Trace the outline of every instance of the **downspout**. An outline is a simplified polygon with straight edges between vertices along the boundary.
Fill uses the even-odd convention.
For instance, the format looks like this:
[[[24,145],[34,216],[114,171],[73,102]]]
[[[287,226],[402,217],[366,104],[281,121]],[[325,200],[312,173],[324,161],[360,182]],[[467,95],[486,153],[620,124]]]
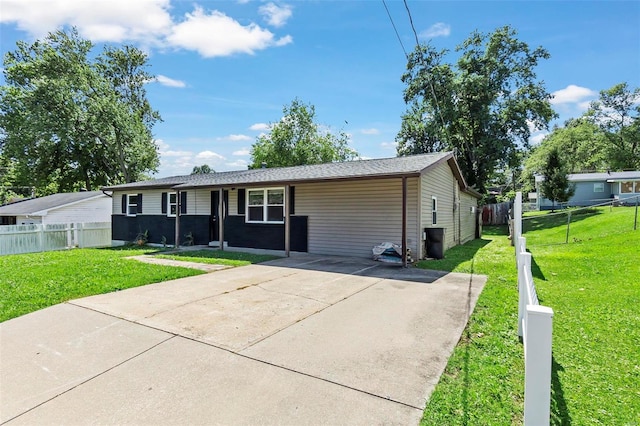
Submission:
[[[180,224],[181,203],[180,196],[180,191],[176,189],[176,205],[175,228],[175,243],[174,245],[175,249],[179,249]]]
[[[407,255],[407,177],[403,175],[402,180],[402,245],[402,261],[403,267],[407,267],[408,262]]]
[[[219,249],[224,251],[224,214],[225,210],[224,199],[224,189],[221,187],[219,190],[218,214],[219,239]]]
[[[285,217],[284,230],[285,256],[290,258],[290,185],[286,184],[285,187],[284,197],[285,199]]]

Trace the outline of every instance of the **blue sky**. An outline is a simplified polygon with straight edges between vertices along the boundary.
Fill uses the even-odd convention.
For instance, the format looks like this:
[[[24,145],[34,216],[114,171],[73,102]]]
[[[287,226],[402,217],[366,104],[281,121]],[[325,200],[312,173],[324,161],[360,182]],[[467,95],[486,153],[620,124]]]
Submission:
[[[2,0],[0,7],[0,32],[2,53],[15,49],[15,40],[33,40],[61,26],[77,25],[82,35],[97,43],[131,43],[149,52],[152,73],[158,78],[147,87],[150,104],[161,113],[164,121],[153,129],[161,153],[161,167],[155,177],[189,173],[195,165],[208,164],[217,171],[245,169],[250,160],[249,150],[257,137],[282,116],[282,107],[296,98],[315,105],[317,122],[336,132],[342,130],[351,136],[351,145],[364,158],[395,157],[395,140],[405,108],[400,77],[406,66],[404,55],[382,1],[277,1],[75,0]],[[537,75],[555,96],[553,104],[560,117],[558,123],[581,114],[600,91],[625,80],[633,87],[640,87],[640,1],[472,1],[407,1],[420,41],[430,41],[438,48],[454,49],[475,30],[487,33],[509,24],[530,47],[544,46],[552,56],[537,68]],[[406,51],[412,51],[416,42],[403,1],[387,0],[387,5]],[[531,142],[538,143],[545,131],[535,133]]]

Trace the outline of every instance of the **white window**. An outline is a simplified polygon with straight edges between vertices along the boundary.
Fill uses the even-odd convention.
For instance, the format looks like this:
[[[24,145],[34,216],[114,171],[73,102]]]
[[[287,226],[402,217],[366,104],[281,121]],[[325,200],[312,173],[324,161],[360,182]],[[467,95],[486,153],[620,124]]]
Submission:
[[[432,224],[435,225],[437,224],[437,197],[433,196],[432,197]]]
[[[173,217],[176,216],[177,210],[177,194],[175,193],[168,193],[167,196],[167,216]]]
[[[247,199],[247,212],[246,221],[256,223],[284,223],[284,188],[268,188],[266,189],[249,189]]]
[[[593,188],[594,193],[600,193],[604,192],[604,183],[602,182],[598,183],[594,183]]]
[[[138,195],[136,194],[127,194],[127,205],[126,212],[128,216],[136,216],[136,215],[138,211]]]

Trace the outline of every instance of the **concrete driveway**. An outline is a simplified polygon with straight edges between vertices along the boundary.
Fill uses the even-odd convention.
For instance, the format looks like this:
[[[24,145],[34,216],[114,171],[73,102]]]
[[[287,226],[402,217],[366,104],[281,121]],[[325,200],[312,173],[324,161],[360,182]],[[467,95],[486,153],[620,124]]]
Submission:
[[[46,309],[0,324],[0,421],[13,424],[416,424],[487,279],[479,275],[449,274],[390,266],[366,260],[304,255],[76,300]]]

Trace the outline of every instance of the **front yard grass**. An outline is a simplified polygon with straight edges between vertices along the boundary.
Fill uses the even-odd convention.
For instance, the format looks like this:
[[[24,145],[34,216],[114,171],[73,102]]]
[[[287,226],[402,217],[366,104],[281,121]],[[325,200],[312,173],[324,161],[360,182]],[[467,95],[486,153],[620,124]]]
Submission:
[[[239,266],[274,259],[274,256],[255,255],[246,253],[209,250],[182,252],[165,255],[158,255],[158,250],[153,248],[121,247],[104,249],[79,249],[39,253],[0,256],[0,322],[66,301],[87,296],[111,292],[153,283],[201,274],[203,271],[187,268],[144,263],[124,257],[148,254],[203,263],[212,263]]]
[[[586,424],[640,425],[640,329],[640,229],[633,232],[634,208],[607,208],[584,216],[571,225],[570,244],[564,244],[563,224],[550,221],[525,224],[527,245],[533,256],[532,269],[541,304],[554,309],[551,414],[551,425]],[[482,239],[448,250],[444,260],[420,262],[419,267],[486,274],[489,278],[468,324],[424,412],[422,424],[485,424],[498,425],[522,423],[524,378],[523,349],[516,332],[517,312],[517,290],[514,252],[506,236],[506,229],[487,228]]]
[[[231,251],[215,250],[205,249],[203,250],[193,250],[164,254],[158,254],[154,257],[164,258],[182,261],[187,261],[201,263],[216,264],[234,266],[244,266],[254,263],[258,263],[279,258],[279,256],[255,254]]]
[[[124,257],[151,253],[156,249],[77,249],[61,251],[0,256],[0,322],[73,299],[98,294],[116,291],[157,282],[180,278],[200,274],[204,272],[191,269],[147,264],[131,259],[124,259]]]

